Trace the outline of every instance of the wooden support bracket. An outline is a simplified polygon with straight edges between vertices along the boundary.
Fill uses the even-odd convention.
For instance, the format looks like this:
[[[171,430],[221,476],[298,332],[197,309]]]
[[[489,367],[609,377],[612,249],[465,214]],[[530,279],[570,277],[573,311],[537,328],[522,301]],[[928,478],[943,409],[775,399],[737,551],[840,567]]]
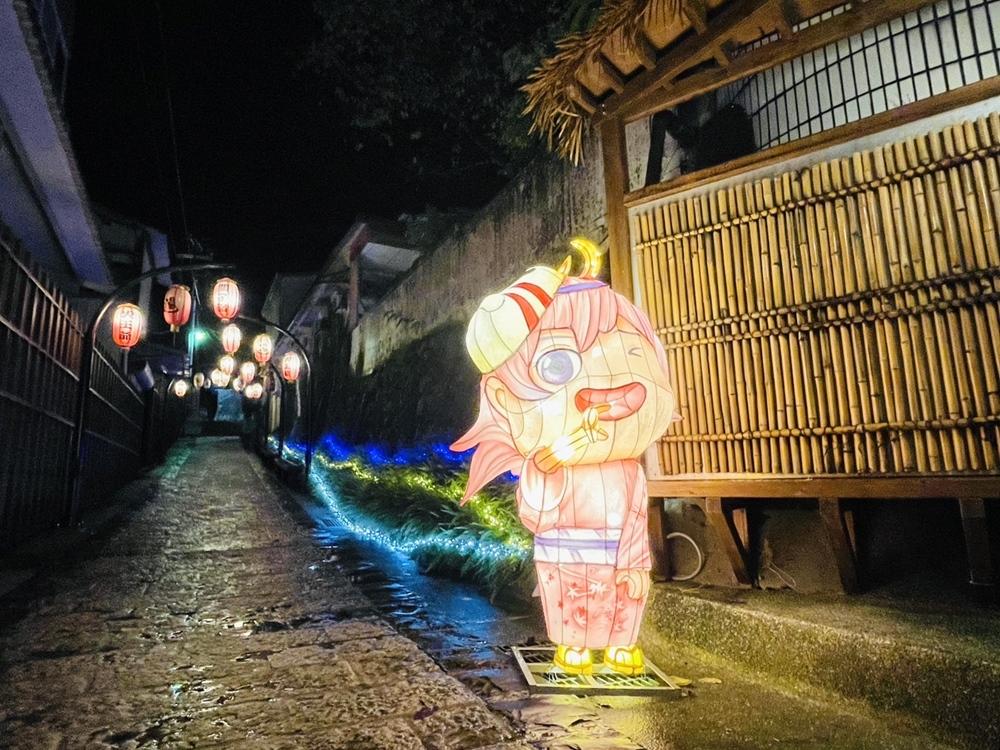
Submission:
[[[748,562],[748,553],[744,540],[740,538],[740,532],[724,509],[722,497],[705,497],[702,506],[708,521],[714,532],[716,541],[724,552],[731,565],[735,577],[738,583],[748,585],[753,583]],[[745,522],[745,514],[741,520]]]
[[[666,531],[664,521],[664,499],[654,497],[649,499],[648,514],[648,530],[650,542],[650,549],[652,560],[652,573],[655,580],[670,580],[672,576],[670,560],[666,543]]]
[[[683,14],[688,20],[697,33],[701,34],[705,32],[708,28],[706,8],[702,0],[681,0],[681,10]]]
[[[658,56],[657,50],[644,32],[639,33],[635,51],[638,57],[640,63],[645,69],[650,70],[656,67]]]
[[[966,545],[966,550],[969,568],[970,584],[974,587],[994,587],[996,583],[996,575],[991,552],[989,531],[986,514],[986,507],[984,498],[959,498],[959,507]]]
[[[836,497],[818,497],[818,505],[825,532],[832,549],[843,589],[847,593],[857,592],[859,586],[857,568],[853,515],[843,507],[841,499]]]
[[[617,93],[623,93],[625,86],[625,81],[621,74],[610,60],[603,53],[597,52],[596,59],[599,68],[607,80],[611,88]]]

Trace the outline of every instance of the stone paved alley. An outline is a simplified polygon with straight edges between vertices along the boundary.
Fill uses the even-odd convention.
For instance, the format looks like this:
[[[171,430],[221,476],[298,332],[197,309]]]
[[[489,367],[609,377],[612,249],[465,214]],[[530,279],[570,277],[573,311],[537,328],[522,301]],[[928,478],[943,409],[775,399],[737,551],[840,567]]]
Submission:
[[[255,459],[234,440],[222,440],[208,450],[177,449],[156,483],[155,499],[134,512],[126,525],[106,537],[72,570],[49,579],[26,594],[23,618],[4,640],[5,675],[0,682],[0,739],[18,748],[245,745],[249,739],[262,747],[451,748],[489,746],[510,738],[513,731],[457,680],[448,676],[411,642],[374,616],[369,603],[346,578],[321,563],[324,553],[281,504]]]
[[[352,544],[345,532],[325,524],[321,506],[312,505],[310,519],[292,497],[236,439],[181,440],[164,465],[123,493],[132,502],[124,520],[82,545],[69,565],[53,566],[3,600],[4,626],[0,633],[0,746],[18,748],[180,747],[514,749],[805,747],[897,748],[944,747],[910,721],[831,700],[829,696],[781,691],[703,654],[680,652],[647,633],[647,646],[664,669],[696,680],[683,700],[560,697],[528,698],[503,646],[542,632],[536,613],[503,613],[466,585],[422,576],[397,558],[380,572],[376,551]]]

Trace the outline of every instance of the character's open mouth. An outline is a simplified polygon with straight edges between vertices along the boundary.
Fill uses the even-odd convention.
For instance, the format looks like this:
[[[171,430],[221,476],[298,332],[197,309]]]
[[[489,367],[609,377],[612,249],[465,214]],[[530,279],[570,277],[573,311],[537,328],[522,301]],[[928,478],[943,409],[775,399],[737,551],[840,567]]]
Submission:
[[[614,421],[622,419],[635,413],[644,403],[646,396],[646,388],[640,383],[634,382],[621,387],[612,389],[594,389],[586,388],[581,390],[576,394],[575,403],[578,409],[582,412],[591,407],[601,404],[608,404],[610,408],[598,416],[601,421]]]

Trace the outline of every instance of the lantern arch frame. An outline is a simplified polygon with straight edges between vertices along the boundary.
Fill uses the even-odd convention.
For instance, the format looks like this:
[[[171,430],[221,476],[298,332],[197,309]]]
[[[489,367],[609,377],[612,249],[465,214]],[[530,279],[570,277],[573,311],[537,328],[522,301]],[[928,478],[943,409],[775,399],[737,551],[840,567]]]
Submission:
[[[127,291],[144,281],[164,274],[212,271],[232,271],[236,268],[234,264],[199,263],[175,265],[151,269],[123,283],[106,296],[102,305],[87,327],[83,340],[81,356],[81,373],[78,383],[73,435],[69,450],[71,461],[71,469],[69,473],[67,523],[74,523],[79,515],[83,458],[83,447],[90,394],[92,389],[93,371],[98,332],[102,323],[109,311]]]
[[[67,490],[68,498],[67,522],[73,524],[79,516],[83,459],[83,439],[86,429],[86,417],[92,388],[94,363],[98,331],[107,314],[124,293],[146,280],[165,274],[182,273],[196,273],[214,271],[234,272],[237,265],[229,263],[198,263],[174,265],[151,269],[123,283],[106,296],[102,305],[87,327],[84,337],[81,355],[81,374],[78,383],[73,435],[69,450],[71,461]],[[307,351],[296,337],[287,329],[269,320],[237,313],[233,320],[243,320],[264,327],[272,327],[290,339],[298,349],[303,361],[307,382],[305,404],[303,411],[306,448],[304,459],[304,471],[308,477],[313,453],[312,417],[313,393],[312,364]]]
[[[269,320],[259,317],[245,315],[241,313],[236,316],[235,320],[241,320],[266,328],[271,327],[290,340],[298,351],[302,361],[306,381],[304,391],[304,405],[302,410],[303,422],[303,431],[305,435],[304,471],[308,478],[312,461],[314,437],[313,432],[313,419],[312,410],[314,401],[313,374],[312,363],[308,352],[299,339],[289,330]],[[284,383],[279,370],[276,374],[282,382],[282,392],[285,385],[294,385]],[[275,341],[272,356],[277,350],[278,341]],[[269,361],[269,366],[275,370],[273,363]],[[297,388],[301,377],[294,384]]]

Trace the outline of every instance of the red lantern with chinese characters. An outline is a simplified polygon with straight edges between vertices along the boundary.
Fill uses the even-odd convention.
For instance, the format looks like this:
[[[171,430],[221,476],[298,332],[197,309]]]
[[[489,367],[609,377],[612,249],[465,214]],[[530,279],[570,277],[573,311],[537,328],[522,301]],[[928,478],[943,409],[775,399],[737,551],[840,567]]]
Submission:
[[[117,306],[114,313],[112,323],[112,336],[114,343],[122,349],[129,350],[138,344],[142,339],[145,328],[145,321],[143,312],[136,304],[124,303]]]
[[[288,382],[294,382],[298,379],[301,363],[301,358],[296,352],[286,352],[282,358],[281,363],[281,367],[282,377]]]
[[[165,322],[169,325],[171,331],[176,332],[189,321],[192,309],[192,296],[188,286],[175,284],[168,289],[164,297],[163,312]]]
[[[270,360],[273,352],[273,343],[270,336],[265,333],[259,335],[254,338],[252,347],[254,356],[258,363],[264,364]]]
[[[218,362],[218,369],[227,377],[232,375],[236,367],[236,360],[230,355],[224,355]]]
[[[232,278],[224,277],[216,282],[213,289],[212,300],[214,312],[223,323],[228,323],[237,316],[240,307],[241,295],[238,285]]]
[[[238,326],[234,324],[229,324],[223,329],[221,338],[224,351],[230,354],[235,353],[240,347],[242,339],[242,333]]]
[[[256,374],[256,366],[251,362],[248,361],[241,364],[239,372],[241,378],[244,382],[244,384],[248,384],[252,381]]]

